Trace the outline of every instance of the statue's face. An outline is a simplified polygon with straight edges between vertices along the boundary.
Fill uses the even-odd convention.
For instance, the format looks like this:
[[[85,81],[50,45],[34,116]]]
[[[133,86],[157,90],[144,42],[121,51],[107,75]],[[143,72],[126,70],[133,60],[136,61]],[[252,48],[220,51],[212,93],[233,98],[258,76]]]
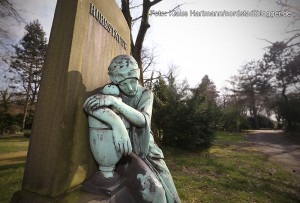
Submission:
[[[138,84],[138,80],[135,78],[130,78],[126,79],[124,81],[120,82],[118,86],[119,86],[119,88],[125,95],[130,97],[131,96],[135,96],[135,95],[137,91]]]

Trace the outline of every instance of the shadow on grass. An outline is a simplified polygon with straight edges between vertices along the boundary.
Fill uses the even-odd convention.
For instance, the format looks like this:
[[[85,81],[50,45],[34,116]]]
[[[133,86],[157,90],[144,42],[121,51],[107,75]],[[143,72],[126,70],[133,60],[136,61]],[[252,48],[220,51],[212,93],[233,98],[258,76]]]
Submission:
[[[256,197],[263,196],[267,196],[271,202],[276,202],[280,200],[284,202],[287,198],[288,199],[296,202],[300,200],[297,196],[296,192],[292,192],[298,190],[299,185],[296,185],[289,181],[285,181],[279,177],[275,173],[273,174],[269,171],[263,170],[253,165],[242,166],[245,163],[238,163],[243,169],[239,169],[239,165],[234,165],[228,166],[220,163],[212,159],[208,162],[213,171],[215,171],[217,175],[214,175],[214,178],[216,178],[218,183],[221,188],[225,188],[233,193],[243,193],[245,192],[250,194],[253,193]],[[263,161],[264,157],[260,160]],[[281,189],[285,187],[285,190]]]
[[[12,167],[19,164],[24,165],[26,160],[26,156],[22,156],[20,157],[16,157],[4,159],[3,158],[0,162],[0,171],[12,168],[14,168]]]
[[[17,163],[5,165],[0,165],[0,172],[2,171],[9,170],[13,170],[21,168],[24,168],[25,162],[21,162],[23,163]]]
[[[165,153],[166,157],[166,161],[172,174],[178,188],[180,195],[182,195],[184,200],[188,201],[197,199],[210,202],[229,202],[233,201],[264,202],[297,202],[300,200],[299,195],[299,184],[296,179],[293,179],[292,175],[286,172],[278,165],[269,161],[267,156],[252,150],[251,145],[247,144],[227,145],[219,145],[214,147],[210,150],[198,152],[189,152],[182,150],[171,148],[166,148]],[[190,199],[191,194],[194,199]],[[199,191],[194,194],[193,191]],[[188,191],[189,195],[185,195]]]
[[[30,138],[25,137],[22,135],[18,136],[20,135],[16,136],[3,136],[5,137],[0,136],[0,141],[3,142],[20,142],[29,141]]]
[[[26,153],[24,153],[20,152],[22,153],[4,154],[0,155],[0,173],[1,175],[3,171],[4,172],[8,170],[13,170],[18,168],[22,166],[23,168],[26,161]]]
[[[2,165],[0,167],[0,202],[10,202],[11,198],[15,192],[21,189],[23,173],[24,171],[24,167],[25,163],[14,163],[16,164]]]

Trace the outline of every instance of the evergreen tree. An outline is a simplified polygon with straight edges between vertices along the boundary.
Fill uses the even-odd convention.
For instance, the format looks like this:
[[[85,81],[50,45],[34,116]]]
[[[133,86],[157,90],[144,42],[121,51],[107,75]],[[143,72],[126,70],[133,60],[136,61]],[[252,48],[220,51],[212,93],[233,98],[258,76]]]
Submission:
[[[214,84],[207,76],[203,77],[201,84],[196,88],[191,90],[190,94],[187,93],[188,85],[185,80],[182,84],[177,83],[173,74],[169,74],[166,81],[162,78],[155,83],[154,88],[155,99],[154,102],[153,114],[155,129],[155,133],[159,132],[159,137],[163,144],[168,145],[176,145],[183,148],[205,147],[209,147],[212,143],[214,131],[217,129],[220,116],[220,111],[216,101],[218,93]]]
[[[190,141],[189,142],[193,141],[192,143],[196,146],[209,147],[212,143],[214,136],[214,132],[217,130],[221,113],[219,108],[217,102],[218,93],[214,84],[206,74],[202,79],[202,80],[199,86],[195,89],[191,89],[192,93],[192,96],[187,102],[190,112],[188,118],[190,133],[189,137]]]
[[[156,82],[153,89],[154,95],[153,116],[152,123],[155,130],[154,134],[157,139],[167,145],[174,144],[181,131],[176,130],[176,126],[177,128],[179,123],[178,120],[178,114],[180,113],[180,109],[179,109],[182,105],[182,96],[180,93],[173,71],[170,71],[164,80],[161,76]]]
[[[25,26],[25,33],[23,37],[17,45],[13,46],[15,50],[15,55],[11,57],[10,70],[14,75],[11,79],[13,85],[11,87],[15,89],[18,93],[24,96],[24,113],[22,123],[22,129],[24,129],[28,112],[31,112],[33,106],[36,101],[40,85],[41,75],[46,53],[47,47],[47,40],[45,36],[46,35],[39,21],[35,20],[36,21],[31,22]]]
[[[186,124],[185,120],[186,118],[184,114],[186,107],[184,97],[187,86],[186,81],[181,84],[176,81],[174,74],[174,70],[170,70],[165,79],[161,76],[154,84],[153,92],[154,92],[153,117],[152,121],[155,138],[159,141],[166,145],[177,144],[179,138],[184,132],[186,128],[182,126]],[[183,121],[180,120],[183,119]]]
[[[154,137],[157,143],[161,142],[163,138],[163,129],[165,125],[166,127],[166,122],[168,122],[168,119],[166,118],[167,114],[166,113],[169,106],[168,97],[168,88],[165,80],[161,77],[159,77],[159,79],[154,83],[153,90],[154,96],[153,107],[152,128],[151,128],[154,134]]]

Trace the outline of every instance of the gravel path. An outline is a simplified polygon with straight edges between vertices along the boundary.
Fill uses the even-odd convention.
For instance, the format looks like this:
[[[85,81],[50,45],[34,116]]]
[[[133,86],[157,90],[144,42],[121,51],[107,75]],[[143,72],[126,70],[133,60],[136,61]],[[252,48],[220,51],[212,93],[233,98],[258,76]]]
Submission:
[[[284,135],[281,131],[267,130],[259,130],[252,133],[249,133],[246,137],[248,141],[252,142],[252,144],[256,145],[259,150],[266,154],[271,158],[281,163],[289,170],[295,173],[300,176],[300,140],[294,140]]]

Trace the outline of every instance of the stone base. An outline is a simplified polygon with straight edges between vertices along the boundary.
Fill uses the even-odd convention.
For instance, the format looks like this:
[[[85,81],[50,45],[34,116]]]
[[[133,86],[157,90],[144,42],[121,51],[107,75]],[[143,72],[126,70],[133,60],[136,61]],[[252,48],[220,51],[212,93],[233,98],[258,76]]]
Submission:
[[[66,193],[54,198],[50,198],[45,196],[43,196],[30,192],[23,190],[16,192],[13,197],[11,201],[11,203],[138,203],[138,202],[127,187],[123,186],[116,192],[114,196],[109,196],[103,193],[101,194],[95,194],[84,191],[82,187],[76,189],[76,190]]]
[[[83,189],[88,192],[96,194],[103,194],[107,195],[111,197],[115,195],[124,185],[126,181],[126,179],[119,176],[118,173],[114,173],[113,177],[109,178],[105,178],[99,170],[90,180],[89,180],[84,183],[83,185]]]

